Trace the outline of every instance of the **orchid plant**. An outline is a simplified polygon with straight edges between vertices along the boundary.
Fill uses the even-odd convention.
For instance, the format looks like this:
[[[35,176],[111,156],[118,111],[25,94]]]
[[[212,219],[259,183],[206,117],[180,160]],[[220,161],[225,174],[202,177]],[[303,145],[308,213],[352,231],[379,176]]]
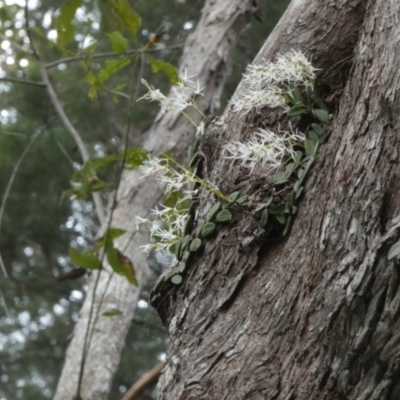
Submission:
[[[293,50],[278,56],[275,62],[264,62],[249,66],[244,76],[241,88],[234,96],[231,101],[233,111],[239,113],[257,112],[266,107],[275,108],[280,107],[291,117],[313,112],[313,105],[318,99],[315,94],[315,69],[302,52]],[[153,242],[144,246],[144,250],[172,250],[183,236],[189,210],[189,202],[198,195],[199,188],[203,188],[226,202],[228,198],[212,183],[198,177],[194,171],[179,164],[170,158],[160,158],[150,157],[142,168],[144,176],[155,175],[165,189],[166,195],[176,192],[182,193],[179,199],[172,207],[168,206],[151,211],[156,221],[138,217],[138,223],[147,222],[153,224],[150,232]],[[281,168],[287,160],[296,159],[296,149],[307,142],[305,135],[295,129],[275,132],[268,129],[259,128],[244,142],[236,141],[224,145],[224,158],[233,164],[237,163],[251,172],[259,165],[272,172]],[[202,88],[199,82],[194,80],[185,71],[181,75],[177,86],[173,88],[171,97],[167,97],[143,80],[148,92],[140,99],[159,102],[164,112],[172,111],[183,113],[197,129],[196,136],[201,137],[204,133],[204,124],[196,125],[186,112],[189,107],[195,109],[204,117],[195,101],[196,97],[202,95]],[[317,111],[322,119],[327,120],[327,111],[318,107]]]

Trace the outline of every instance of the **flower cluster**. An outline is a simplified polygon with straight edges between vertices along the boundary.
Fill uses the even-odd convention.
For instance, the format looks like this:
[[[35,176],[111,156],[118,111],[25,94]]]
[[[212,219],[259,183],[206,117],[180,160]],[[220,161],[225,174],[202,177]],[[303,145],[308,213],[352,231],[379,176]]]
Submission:
[[[157,250],[169,250],[182,238],[185,222],[188,216],[188,212],[187,203],[193,199],[197,194],[200,186],[206,189],[217,196],[223,196],[219,189],[207,181],[200,178],[192,171],[179,164],[170,158],[166,157],[162,159],[151,156],[141,168],[145,176],[154,175],[164,188],[167,195],[176,194],[178,199],[173,207],[168,207],[164,206],[161,210],[157,209],[152,210],[153,220],[137,217],[138,224],[145,223],[151,224],[150,235],[155,241],[143,247],[145,252],[153,248]],[[197,133],[201,135],[202,129]],[[194,188],[196,183],[199,188]]]
[[[285,156],[293,156],[295,152],[294,145],[305,140],[304,135],[297,131],[280,131],[278,134],[267,129],[260,129],[255,132],[251,138],[244,143],[238,142],[232,142],[223,147],[229,154],[225,159],[240,160],[242,166],[248,168],[252,171],[258,164],[267,167],[270,171],[277,169],[281,166]]]
[[[161,250],[169,250],[173,246],[181,239],[185,222],[187,218],[188,209],[183,207],[164,207],[160,210],[156,208],[152,210],[152,214],[156,219],[153,221],[137,216],[137,224],[147,223],[151,224],[150,235],[155,241],[144,246],[142,246],[144,252],[148,252],[152,249]]]
[[[194,100],[195,96],[202,95],[203,88],[200,85],[199,81],[194,81],[190,79],[194,76],[188,76],[186,69],[179,77],[178,85],[172,88],[172,94],[168,97],[166,96],[157,89],[147,83],[146,79],[142,79],[142,83],[148,88],[148,92],[137,101],[144,99],[150,101],[155,101],[159,102],[164,113],[170,110],[177,112],[181,112],[190,106],[195,108],[200,112]]]
[[[315,69],[305,56],[305,55],[298,51],[293,50],[287,53],[279,55],[275,62],[265,62],[261,64],[250,65],[243,77],[243,82],[246,89],[238,93],[231,101],[234,111],[247,113],[254,109],[259,109],[266,106],[273,108],[280,107],[288,109],[289,93],[288,83],[293,83],[299,86],[313,86],[315,78]]]

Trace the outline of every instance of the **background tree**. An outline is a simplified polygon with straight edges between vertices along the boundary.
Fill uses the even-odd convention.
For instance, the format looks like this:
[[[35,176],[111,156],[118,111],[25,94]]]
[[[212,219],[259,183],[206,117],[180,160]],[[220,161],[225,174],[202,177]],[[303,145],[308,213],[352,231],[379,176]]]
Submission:
[[[11,173],[16,173],[4,210],[1,226],[1,255],[10,279],[0,279],[0,287],[10,313],[1,317],[0,363],[1,375],[0,395],[6,398],[52,398],[73,323],[78,317],[78,310],[84,297],[85,281],[56,283],[54,278],[71,270],[72,266],[67,254],[69,243],[83,249],[92,244],[98,227],[92,204],[86,201],[60,202],[61,193],[66,190],[73,171],[81,165],[81,159],[73,142],[55,112],[41,81],[37,64],[29,50],[22,7],[7,1],[7,5],[0,4],[2,50],[1,95],[0,178],[2,201]],[[121,150],[126,120],[126,104],[121,97],[118,104],[109,92],[99,90],[97,102],[88,100],[87,94],[90,87],[85,78],[87,72],[82,61],[86,56],[83,43],[87,43],[87,32],[91,25],[90,36],[98,42],[96,52],[113,57],[111,42],[106,38],[108,13],[91,2],[85,2],[78,10],[74,22],[75,36],[66,48],[73,54],[64,56],[54,44],[58,11],[54,4],[43,1],[33,6],[29,17],[33,28],[34,41],[67,114],[82,136],[91,156],[100,156]],[[139,40],[144,44],[163,21],[170,25],[168,34],[153,54],[176,65],[185,37],[193,31],[202,2],[186,4],[175,2],[155,6],[151,1],[136,4],[135,8],[144,21]],[[151,325],[155,315],[149,316],[149,308],[140,308],[138,313],[145,321],[136,320],[131,327],[119,373],[115,380],[110,398],[115,398],[143,373],[156,363],[165,347],[163,339]],[[228,91],[222,95],[222,103],[226,102],[241,75],[245,63],[251,58],[285,6],[285,2],[264,2],[263,24],[246,24],[238,49],[233,55],[233,75],[227,83]],[[139,102],[131,116],[130,143],[139,145],[145,137],[144,132],[158,109]],[[122,69],[110,80],[116,84],[131,81],[131,70]],[[147,79],[153,84],[165,89],[168,84],[167,79],[158,74]],[[15,164],[31,140],[33,144],[17,169]],[[110,169],[102,177],[112,177],[114,172]],[[97,67],[101,66],[108,57],[102,56]],[[139,356],[147,348],[151,356]],[[148,74],[150,69],[145,65],[143,73]],[[82,59],[74,59],[76,52]],[[141,306],[146,307],[146,301],[142,300]]]
[[[398,46],[399,30],[395,22],[400,12],[399,5],[384,1],[340,2],[293,1],[255,60],[256,65],[265,65],[279,54],[294,49],[304,51],[318,70],[316,81],[318,92],[326,102],[333,119],[330,133],[318,151],[316,162],[311,171],[289,236],[285,238],[255,235],[260,215],[253,209],[235,209],[232,226],[219,228],[213,238],[207,240],[203,251],[186,266],[188,272],[181,286],[167,286],[157,306],[170,334],[169,351],[160,386],[161,399],[271,398],[282,399],[395,399],[399,397],[398,364],[399,230],[399,168],[398,149],[399,133]],[[256,167],[251,174],[244,168],[223,157],[223,146],[235,140],[245,141],[257,127],[286,129],[288,115],[280,109],[264,108],[247,113],[239,113],[229,105],[223,115],[210,126],[200,149],[208,151],[203,174],[217,185],[224,194],[239,191],[250,196],[267,186],[269,175]],[[204,192],[197,215],[205,215],[215,201]],[[311,121],[302,116],[292,128],[305,129]],[[235,94],[247,89],[244,82]]]

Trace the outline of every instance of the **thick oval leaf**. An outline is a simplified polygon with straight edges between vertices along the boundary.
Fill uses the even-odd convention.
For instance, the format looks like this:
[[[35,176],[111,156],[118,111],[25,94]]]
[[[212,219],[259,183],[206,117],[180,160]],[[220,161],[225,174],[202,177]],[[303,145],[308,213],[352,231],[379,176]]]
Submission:
[[[320,109],[315,109],[313,112],[316,117],[323,123],[325,124],[329,123],[329,114],[326,110]]]
[[[181,275],[175,275],[171,278],[171,282],[176,285],[178,285],[182,283],[183,279]]]

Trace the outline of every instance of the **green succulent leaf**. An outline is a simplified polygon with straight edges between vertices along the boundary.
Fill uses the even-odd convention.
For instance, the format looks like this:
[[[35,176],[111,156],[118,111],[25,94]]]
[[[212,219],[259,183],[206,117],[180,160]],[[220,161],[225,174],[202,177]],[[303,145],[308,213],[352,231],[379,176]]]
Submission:
[[[329,114],[326,110],[322,109],[314,109],[313,112],[316,117],[324,124],[330,123],[329,122]]]
[[[314,144],[315,145],[317,145],[320,141],[321,140],[317,133],[313,131],[310,131],[309,133],[309,137]]]
[[[206,237],[210,236],[215,232],[216,228],[216,227],[215,223],[210,222],[206,222],[202,228],[201,231],[201,235],[202,237]]]
[[[232,213],[227,209],[220,211],[216,216],[216,222],[223,223],[229,223],[232,219]]]
[[[189,249],[191,252],[195,252],[199,250],[202,245],[202,240],[199,238],[194,238],[190,244]]]
[[[318,136],[323,136],[324,134],[324,130],[321,126],[321,125],[314,123],[311,124],[312,129],[316,132]]]
[[[285,224],[286,220],[286,216],[283,214],[276,214],[275,217],[280,224],[283,225]]]
[[[306,114],[308,114],[310,110],[309,107],[306,106],[302,104],[300,105],[296,105],[291,108],[290,109],[288,112],[288,117],[294,117]]]
[[[285,212],[286,205],[285,203],[281,203],[275,206],[270,206],[268,209],[270,213],[271,214],[275,215],[279,214],[283,214],[284,210]]]
[[[304,142],[305,151],[307,156],[312,156],[314,153],[314,144],[310,139],[306,139]]]
[[[181,275],[177,274],[173,276],[172,275],[171,281],[173,284],[178,285],[182,283],[183,279],[183,277]]]

